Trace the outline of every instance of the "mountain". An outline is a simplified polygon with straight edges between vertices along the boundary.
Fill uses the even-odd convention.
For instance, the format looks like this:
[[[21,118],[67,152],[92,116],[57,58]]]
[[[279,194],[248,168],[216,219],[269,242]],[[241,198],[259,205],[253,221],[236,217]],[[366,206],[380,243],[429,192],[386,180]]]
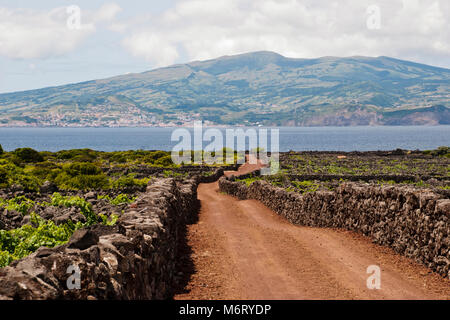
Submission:
[[[311,125],[365,125],[450,124],[450,70],[387,57],[326,57],[315,59],[301,59],[287,58],[272,52],[256,52],[176,65],[137,74],[131,74],[100,80],[14,93],[0,94],[0,126],[119,126],[175,124],[180,125],[196,118],[218,124]]]

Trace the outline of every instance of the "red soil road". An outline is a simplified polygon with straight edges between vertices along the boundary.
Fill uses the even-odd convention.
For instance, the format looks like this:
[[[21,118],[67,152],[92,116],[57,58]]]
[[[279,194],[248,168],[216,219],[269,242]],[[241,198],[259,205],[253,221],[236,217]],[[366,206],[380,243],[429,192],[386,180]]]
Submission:
[[[307,299],[450,299],[450,281],[432,272],[428,269],[412,260],[397,254],[391,249],[374,244],[367,238],[352,232],[332,229],[303,227],[293,225],[256,200],[240,200],[220,192],[216,182],[199,185],[198,194],[201,205],[198,223],[188,227],[188,244],[192,249],[191,257],[195,270],[184,290],[176,295],[175,299]],[[366,272],[369,265],[378,265],[381,270],[381,289],[368,289],[366,283],[369,276]],[[261,164],[255,165],[245,164],[237,172],[226,172],[226,175],[247,173],[259,168]]]

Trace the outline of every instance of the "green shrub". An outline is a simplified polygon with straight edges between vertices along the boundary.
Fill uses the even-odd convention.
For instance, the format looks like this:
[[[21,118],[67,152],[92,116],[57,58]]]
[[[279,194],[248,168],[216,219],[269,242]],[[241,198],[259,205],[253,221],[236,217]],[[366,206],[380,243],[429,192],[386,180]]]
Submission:
[[[75,189],[84,190],[94,189],[96,190],[103,189],[108,187],[109,181],[107,176],[103,174],[98,174],[100,175],[80,175],[75,177],[70,180],[69,186],[70,186]]]
[[[1,144],[0,145],[0,154],[1,156],[4,152],[4,151]]]
[[[95,157],[93,157],[89,155],[76,155],[78,156],[74,156],[71,160],[77,162],[91,162],[95,160]]]
[[[136,179],[134,178],[134,174],[130,174],[126,176],[122,176],[115,180],[111,180],[110,185],[111,189],[124,189],[137,186],[140,187],[146,186],[150,180],[150,178]]]
[[[445,156],[449,154],[450,152],[450,147],[444,146],[440,146],[442,147],[439,147],[435,150],[431,151],[431,154],[435,156]]]
[[[90,149],[74,149],[70,150],[64,150],[60,151],[55,154],[57,159],[65,160],[69,160],[83,162],[88,162],[93,161],[97,158],[98,154],[98,152]]]
[[[35,203],[33,200],[29,199],[24,196],[19,196],[8,200],[4,200],[0,198],[0,208],[3,208],[11,211],[13,210],[22,213],[22,215],[24,215],[28,214],[29,210],[33,207]]]
[[[0,166],[0,187],[5,187],[8,183],[9,179],[8,178],[8,173],[6,169],[2,166]]]
[[[13,184],[15,179],[17,179],[18,175],[24,174],[23,173],[23,169],[10,162],[6,160],[0,160],[0,187],[8,187],[12,182]]]
[[[135,180],[133,176],[123,176],[115,180],[111,183],[111,187],[115,189],[121,189],[135,186]]]
[[[113,154],[109,159],[110,162],[122,163],[126,163],[127,161],[127,157],[123,154]]]
[[[128,204],[134,202],[136,199],[136,197],[129,198],[126,194],[121,194],[114,198],[115,199],[111,200],[111,204],[116,205],[124,204]]]
[[[40,188],[41,183],[39,179],[33,176],[29,175],[18,175],[14,180],[14,182],[22,186],[25,192],[38,192]]]
[[[291,181],[292,185],[296,187],[295,188],[299,189],[303,194],[311,192],[314,192],[318,190],[320,186],[319,184],[313,181]]]
[[[103,215],[98,216],[92,209],[92,205],[84,199],[79,197],[62,196],[60,193],[54,193],[51,198],[51,205],[55,206],[76,207],[80,208],[81,213],[86,217],[87,223],[78,222],[74,223],[70,220],[63,224],[57,225],[52,221],[48,221],[33,212],[30,213],[31,219],[31,225],[25,225],[19,228],[11,230],[0,230],[0,268],[5,267],[15,260],[21,259],[32,253],[41,247],[53,247],[64,244],[69,240],[74,231],[86,227],[96,224],[100,222],[106,225],[111,226],[115,225],[118,219],[118,215],[112,215],[108,218],[107,216]],[[25,212],[30,209],[34,202],[24,197],[19,197],[6,201],[8,205],[22,206],[21,212]],[[3,199],[0,204],[4,206],[6,202]]]
[[[153,151],[148,154],[146,158],[147,161],[152,163],[159,159],[167,156],[170,155],[168,152],[160,151]]]
[[[33,212],[31,214],[31,220],[33,225],[25,225],[17,229],[9,230],[0,230],[0,268],[6,266],[15,260],[23,258],[35,251],[41,247],[54,247],[66,243],[70,238],[76,228],[81,228],[81,224],[73,225],[65,224],[58,226],[52,221],[46,221]]]
[[[170,170],[164,170],[163,173],[164,177],[169,178],[182,177],[186,177],[190,174],[187,172],[183,173],[177,172]]]
[[[45,161],[47,162],[42,162],[35,165],[35,166],[28,167],[24,170],[28,173],[40,179],[46,180],[52,174],[53,170],[58,169],[60,168],[55,164],[51,162]]]
[[[173,163],[170,155],[166,155],[168,156],[164,156],[155,161],[154,164],[157,165],[165,167],[167,167],[171,166],[175,163]]]
[[[0,230],[0,268],[7,266],[13,261],[24,258],[41,247],[48,247],[50,248],[67,243],[73,233],[77,230],[91,225],[96,224],[100,221],[105,225],[112,226],[117,224],[118,216],[113,214],[109,218],[104,215],[97,216],[92,210],[92,206],[82,198],[76,197],[64,197],[59,194],[55,193],[52,198],[52,205],[60,205],[68,207],[74,206],[78,206],[87,219],[86,223],[77,222],[76,224],[70,220],[66,223],[57,226],[53,221],[45,220],[33,212],[30,213],[32,225],[25,225],[17,229],[9,230]]]
[[[258,180],[262,180],[261,179],[260,177],[248,177],[250,178],[242,179],[237,179],[237,181],[243,182],[248,186],[249,186],[254,182]]]
[[[31,148],[18,148],[12,153],[16,156],[22,161],[28,163],[33,163],[45,161],[42,155],[37,151]]]
[[[102,173],[102,170],[94,164],[90,163],[83,163],[75,162],[73,163],[67,164],[63,166],[63,171],[65,172],[72,177],[80,175],[98,175]]]
[[[99,196],[98,199],[102,199],[106,200],[112,204],[112,205],[116,205],[127,204],[134,202],[136,199],[136,197],[129,198],[128,195],[124,194],[119,194],[118,196],[113,199],[109,196],[108,195],[104,196]]]
[[[56,177],[55,182],[60,188],[68,190],[86,190],[95,189],[97,190],[107,188],[109,184],[109,181],[107,176],[103,174],[95,175],[78,175],[73,177],[64,172],[62,172]]]
[[[106,215],[101,214],[100,216],[102,220],[102,224],[106,225],[107,226],[113,226],[117,223],[119,216],[115,214],[110,215],[109,219]]]
[[[56,173],[57,175],[54,179],[54,181],[60,188],[70,190],[79,190],[100,189],[107,188],[109,184],[108,177],[103,173],[101,169],[94,164],[90,163],[84,163],[74,162],[76,163],[65,164],[62,169],[62,171],[57,170],[51,174],[49,178],[54,177]]]
[[[23,167],[23,161],[16,155],[12,153],[8,155],[8,157],[9,163],[13,164],[18,167]]]
[[[76,207],[80,208],[81,213],[85,216],[87,222],[86,222],[88,226],[98,223],[98,216],[94,212],[91,204],[84,199],[79,197],[73,196],[74,197],[67,196],[63,196],[59,193],[54,193],[51,198],[51,205],[55,206]]]

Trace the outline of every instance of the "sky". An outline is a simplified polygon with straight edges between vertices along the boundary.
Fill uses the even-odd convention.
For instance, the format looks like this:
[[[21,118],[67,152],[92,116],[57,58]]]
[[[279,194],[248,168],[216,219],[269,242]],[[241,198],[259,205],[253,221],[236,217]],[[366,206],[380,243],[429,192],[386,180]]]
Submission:
[[[450,68],[450,1],[446,0],[207,0],[121,0],[109,1],[87,0],[0,0],[0,93],[20,91],[103,78],[129,73],[142,72],[171,64],[216,58],[222,56],[262,50],[273,51],[288,57],[301,58],[315,58],[325,56],[388,56],[442,67]]]

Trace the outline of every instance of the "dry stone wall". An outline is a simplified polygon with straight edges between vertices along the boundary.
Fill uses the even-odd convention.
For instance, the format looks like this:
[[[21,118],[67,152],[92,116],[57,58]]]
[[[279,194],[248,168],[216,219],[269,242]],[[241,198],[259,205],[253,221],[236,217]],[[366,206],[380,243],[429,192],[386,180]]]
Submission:
[[[190,180],[159,179],[148,186],[146,191],[139,196],[136,202],[129,206],[114,227],[98,226],[76,231],[67,244],[53,248],[41,248],[29,256],[0,269],[0,299],[163,299],[170,298],[177,278],[177,270],[176,266],[179,253],[179,246],[186,224],[195,221],[198,211],[197,188],[199,182],[211,182],[223,175],[223,168],[208,177],[195,177]],[[77,287],[76,277],[79,270],[80,281]]]
[[[219,180],[220,190],[241,199],[255,199],[260,201],[268,207],[294,224],[317,227],[343,228],[361,233],[372,238],[375,243],[391,247],[397,252],[422,263],[445,277],[450,277],[450,199],[444,195],[431,191],[405,186],[380,186],[350,182],[341,184],[336,191],[320,191],[303,194],[288,191],[274,186],[263,180],[257,180],[249,186],[224,177]]]

